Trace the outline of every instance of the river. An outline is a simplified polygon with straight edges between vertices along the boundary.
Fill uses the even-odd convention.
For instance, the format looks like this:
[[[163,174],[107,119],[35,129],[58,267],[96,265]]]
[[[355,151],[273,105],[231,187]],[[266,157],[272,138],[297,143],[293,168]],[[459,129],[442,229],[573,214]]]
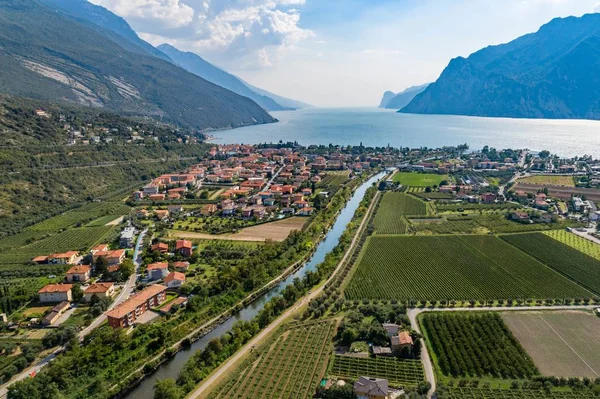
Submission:
[[[297,141],[302,145],[323,144],[358,145],[362,142],[366,146],[385,146],[418,148],[423,146],[433,148],[456,145],[466,143],[473,149],[480,149],[486,145],[500,149],[507,148],[527,148],[533,150],[548,150],[561,156],[590,155],[600,158],[600,122],[588,120],[558,120],[469,117],[465,116],[400,114],[389,110],[364,108],[342,109],[313,108],[296,111],[271,112],[280,122],[272,124],[250,126],[232,130],[215,132],[216,143],[243,143],[252,144],[261,143]]]
[[[204,349],[210,340],[217,338],[228,332],[238,320],[251,320],[263,307],[269,300],[278,294],[297,277],[301,278],[309,271],[313,271],[324,260],[326,255],[337,245],[341,236],[350,222],[366,191],[372,185],[385,175],[383,172],[371,178],[356,189],[352,197],[338,216],[334,224],[325,237],[318,245],[311,259],[299,269],[251,304],[245,307],[237,314],[194,343],[190,348],[178,352],[172,359],[160,366],[156,372],[147,378],[134,390],[125,397],[129,399],[148,399],[153,397],[154,385],[158,379],[172,378],[176,379],[183,366],[193,355],[196,351]]]

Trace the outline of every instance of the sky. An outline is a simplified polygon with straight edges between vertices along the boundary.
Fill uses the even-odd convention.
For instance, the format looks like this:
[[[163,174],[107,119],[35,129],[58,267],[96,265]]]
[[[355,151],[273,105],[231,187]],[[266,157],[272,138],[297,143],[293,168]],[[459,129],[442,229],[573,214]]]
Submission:
[[[537,31],[539,27],[556,17],[577,16],[600,10],[600,0],[90,0],[125,18],[140,37],[154,45],[168,43],[182,50],[191,51],[252,84],[280,95],[324,107],[354,107],[377,106],[385,90],[397,92],[411,86],[435,81],[452,58],[468,55],[486,46],[508,42],[524,34]]]

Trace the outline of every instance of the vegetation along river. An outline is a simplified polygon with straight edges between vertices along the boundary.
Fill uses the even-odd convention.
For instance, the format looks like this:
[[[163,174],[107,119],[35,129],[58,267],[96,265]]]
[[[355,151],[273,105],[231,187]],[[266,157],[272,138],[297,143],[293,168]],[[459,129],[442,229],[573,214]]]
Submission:
[[[335,247],[359,205],[367,189],[385,174],[383,172],[371,178],[356,189],[352,197],[345,207],[338,216],[334,224],[325,237],[318,245],[313,257],[294,273],[290,275],[271,290],[244,308],[240,312],[223,323],[199,340],[192,344],[190,348],[179,352],[170,360],[159,367],[157,371],[146,379],[130,393],[125,398],[130,399],[145,399],[153,397],[154,384],[158,379],[172,378],[176,379],[183,366],[193,355],[196,351],[204,349],[210,340],[221,336],[231,330],[232,326],[239,320],[251,320],[263,307],[270,299],[279,293],[297,277],[301,278],[309,271],[314,271],[318,265],[324,260],[326,255]]]

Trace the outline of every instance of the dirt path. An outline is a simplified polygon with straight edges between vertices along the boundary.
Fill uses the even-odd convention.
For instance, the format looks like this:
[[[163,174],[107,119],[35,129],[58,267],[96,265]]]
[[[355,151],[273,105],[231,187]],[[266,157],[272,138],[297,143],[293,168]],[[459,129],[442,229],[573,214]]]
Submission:
[[[363,229],[368,221],[373,208],[379,195],[379,191],[372,200],[368,210],[365,214],[357,231],[349,247],[331,275],[324,284],[301,299],[292,307],[287,310],[232,356],[203,381],[200,384],[196,389],[185,397],[191,399],[198,398],[214,384],[225,374],[230,371],[228,370],[245,356],[249,354],[253,347],[259,345],[261,341],[282,325],[284,321],[293,315],[299,308],[308,303],[319,295],[327,284],[334,279],[336,275],[343,266],[345,262],[352,253],[355,246],[359,240]]]

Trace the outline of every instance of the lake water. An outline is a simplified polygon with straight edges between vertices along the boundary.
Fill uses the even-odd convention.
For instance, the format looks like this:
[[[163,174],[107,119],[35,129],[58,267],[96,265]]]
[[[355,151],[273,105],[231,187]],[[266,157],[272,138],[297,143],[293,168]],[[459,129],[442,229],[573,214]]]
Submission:
[[[273,116],[281,121],[279,123],[246,127],[214,133],[216,143],[244,143],[248,144],[295,141],[303,145],[322,144],[358,145],[362,142],[365,146],[422,147],[432,147],[451,146],[466,143],[473,149],[479,149],[486,145],[498,148],[527,148],[533,150],[548,150],[561,156],[590,155],[600,159],[600,121],[492,118],[439,115],[400,114],[390,110],[372,109],[338,109],[314,108],[297,111],[272,112]]]

